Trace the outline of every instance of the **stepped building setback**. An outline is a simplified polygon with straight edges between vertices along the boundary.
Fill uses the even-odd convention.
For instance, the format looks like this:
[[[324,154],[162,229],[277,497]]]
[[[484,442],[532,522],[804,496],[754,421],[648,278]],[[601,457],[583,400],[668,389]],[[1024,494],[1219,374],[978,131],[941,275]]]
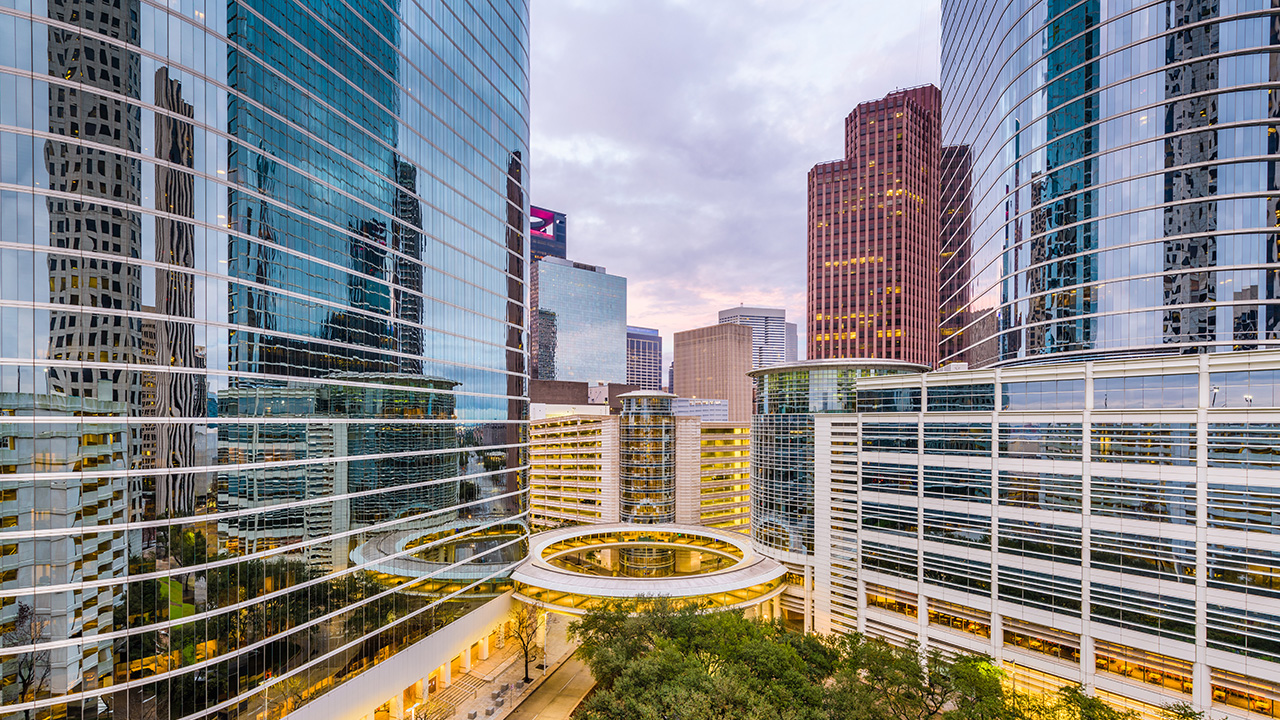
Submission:
[[[937,87],[928,85],[892,93],[858,105],[845,120],[845,157],[813,167],[808,176],[807,359],[859,357],[889,359],[935,366],[938,352],[938,286],[940,166],[939,128],[941,95]]]

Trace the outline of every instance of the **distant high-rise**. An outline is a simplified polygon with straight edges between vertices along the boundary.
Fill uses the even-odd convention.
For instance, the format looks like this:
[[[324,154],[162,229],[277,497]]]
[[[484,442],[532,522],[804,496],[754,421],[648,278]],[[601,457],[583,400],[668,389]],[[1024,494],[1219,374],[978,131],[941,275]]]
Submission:
[[[674,337],[674,375],[672,392],[685,398],[712,398],[729,400],[729,422],[747,422],[751,419],[753,382],[747,374],[752,368],[752,332],[749,326],[726,323],[676,333]]]
[[[615,523],[622,521],[643,521],[663,513],[668,521],[748,532],[751,427],[746,423],[734,423],[681,409],[684,400],[641,392],[620,395],[623,414],[586,414],[579,411],[538,418],[531,421],[530,521],[537,530],[566,525]],[[637,413],[637,397],[641,403],[670,406],[663,412]],[[635,445],[638,438],[644,444],[638,451]]]
[[[627,382],[626,278],[605,273],[605,268],[548,256],[533,264],[531,287],[531,359],[535,379],[615,383]]]
[[[662,379],[661,375],[662,343],[661,335],[657,329],[627,326],[627,384],[637,386],[647,390],[661,390]]]
[[[741,306],[720,311],[718,315],[719,324],[729,323],[748,326],[752,329],[752,370],[783,363],[787,360],[788,344],[788,331],[794,354],[795,332],[795,325],[785,321],[786,310],[778,308],[746,307]]]
[[[531,261],[535,262],[549,256],[563,259],[567,258],[567,216],[563,213],[534,206],[530,207],[530,247]]]
[[[796,362],[798,359],[798,328],[797,323],[789,322],[785,322],[785,341],[784,362]]]
[[[938,355],[939,154],[940,90],[927,84],[859,104],[845,120],[845,158],[817,165],[809,172],[807,354],[808,359],[863,357],[893,359],[935,366]]]

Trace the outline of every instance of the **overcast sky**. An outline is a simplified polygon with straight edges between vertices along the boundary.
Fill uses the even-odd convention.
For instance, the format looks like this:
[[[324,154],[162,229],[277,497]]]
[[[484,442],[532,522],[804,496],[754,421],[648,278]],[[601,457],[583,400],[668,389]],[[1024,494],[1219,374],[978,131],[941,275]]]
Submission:
[[[905,87],[938,81],[940,0],[532,0],[532,88],[531,203],[568,214],[568,258],[601,266],[628,279],[629,324],[660,328],[669,359],[672,333],[716,322],[716,311],[741,304],[784,308],[803,334],[806,173],[814,164],[843,155],[842,121],[857,103]]]

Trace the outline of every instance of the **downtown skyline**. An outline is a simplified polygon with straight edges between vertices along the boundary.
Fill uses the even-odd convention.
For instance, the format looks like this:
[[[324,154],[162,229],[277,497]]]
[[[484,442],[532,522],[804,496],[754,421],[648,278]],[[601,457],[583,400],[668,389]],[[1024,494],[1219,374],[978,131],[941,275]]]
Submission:
[[[939,81],[940,3],[930,0],[888,7],[866,2],[828,2],[754,2],[644,3],[543,0],[532,7],[531,195],[532,203],[568,214],[569,256],[576,261],[602,265],[628,279],[628,324],[660,328],[669,363],[674,333],[715,323],[717,311],[740,305],[786,308],[804,340],[806,175],[815,164],[841,156],[844,118],[858,102],[903,88]],[[880,30],[859,43],[841,42],[871,25]]]

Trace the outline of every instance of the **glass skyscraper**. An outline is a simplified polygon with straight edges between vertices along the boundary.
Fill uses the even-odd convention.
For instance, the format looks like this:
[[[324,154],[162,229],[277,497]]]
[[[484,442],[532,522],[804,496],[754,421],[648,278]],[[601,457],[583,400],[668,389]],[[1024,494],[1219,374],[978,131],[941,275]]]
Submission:
[[[918,374],[928,367],[899,361],[874,359],[854,360],[825,359],[772,366],[750,372],[755,384],[755,406],[752,421],[752,474],[751,478],[752,532],[756,547],[771,557],[803,564],[814,553],[814,421],[817,414],[854,412],[859,401],[856,385],[858,379],[885,375]]]
[[[971,178],[953,178],[942,206],[964,211],[968,243],[944,249],[942,266],[943,362],[966,361],[972,366],[1032,359],[1192,353],[1280,347],[1280,256],[1277,249],[1277,164],[1280,74],[1280,22],[1271,3],[1217,0],[1106,3],[1057,0],[998,2],[955,0],[943,6],[943,145],[960,147]]]
[[[857,632],[942,653],[983,653],[1001,664],[1016,689],[1047,694],[1069,685],[1144,720],[1160,719],[1169,703],[1231,720],[1280,717],[1280,395],[1280,335],[1276,126],[1280,111],[1280,7],[1271,1],[946,0],[942,9],[941,371],[859,379],[836,389],[845,400],[826,412],[803,413],[805,383],[780,368],[759,372],[752,456],[752,529],[756,547],[787,564],[795,579],[780,600],[786,619],[818,632]]]
[[[530,351],[535,377],[539,379],[623,384],[627,379],[626,278],[606,273],[603,267],[548,256],[534,263],[531,302],[534,313],[532,318]]]
[[[346,713],[355,688],[413,652],[418,667],[447,664],[467,622],[488,623],[509,584],[505,572],[523,556],[527,401],[525,359],[528,115],[528,9],[526,0],[503,0],[481,8],[456,0],[286,3],[270,0],[152,4],[134,0],[18,0],[0,9],[0,434],[0,718],[270,718],[301,710]]]

